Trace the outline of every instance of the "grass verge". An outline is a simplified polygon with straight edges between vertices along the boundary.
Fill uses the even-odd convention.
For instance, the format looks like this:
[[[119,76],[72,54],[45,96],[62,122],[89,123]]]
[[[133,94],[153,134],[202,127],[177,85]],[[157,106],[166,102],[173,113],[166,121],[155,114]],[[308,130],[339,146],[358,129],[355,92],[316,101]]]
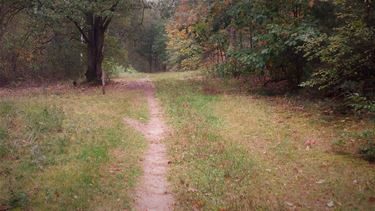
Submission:
[[[351,118],[327,118],[319,113],[313,106],[302,106],[279,97],[264,97],[237,92],[232,85],[218,81],[184,80],[178,78],[163,80],[161,76],[155,77],[159,97],[165,106],[170,125],[175,129],[167,141],[172,161],[170,176],[178,203],[178,209],[185,210],[197,209],[206,210],[266,210],[275,209],[280,210],[299,209],[318,210],[327,209],[350,210],[374,210],[375,192],[375,173],[374,166],[350,152],[338,153],[333,143],[340,138],[350,142],[360,140],[351,138],[358,134],[374,130],[374,122]]]
[[[125,115],[140,118],[148,118],[145,108],[146,102],[142,93],[135,91],[109,89],[108,94],[104,96],[100,94],[100,90],[90,89],[83,92],[75,90],[67,90],[58,94],[46,92],[42,93],[17,96],[5,96],[0,99],[0,207],[6,209],[13,209],[17,208],[41,210],[109,210],[131,209],[132,201],[129,196],[129,192],[134,186],[141,172],[141,168],[138,162],[146,143],[141,136],[123,124],[122,119]]]

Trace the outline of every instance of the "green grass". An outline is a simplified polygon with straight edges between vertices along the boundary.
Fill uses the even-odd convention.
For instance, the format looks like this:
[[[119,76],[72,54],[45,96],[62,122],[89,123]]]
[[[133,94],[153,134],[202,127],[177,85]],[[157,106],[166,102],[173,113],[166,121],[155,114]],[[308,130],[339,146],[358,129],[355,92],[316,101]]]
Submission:
[[[176,75],[164,81],[163,76],[170,73],[153,76],[156,83],[159,97],[165,107],[173,132],[167,141],[172,162],[170,176],[176,196],[179,210],[201,209],[206,210],[283,210],[287,209],[318,210],[327,209],[332,200],[335,210],[373,210],[375,205],[372,201],[375,194],[375,171],[373,166],[359,157],[356,150],[337,151],[332,143],[341,137],[346,144],[354,142],[348,149],[357,149],[363,139],[373,138],[374,124],[370,121],[349,117],[336,117],[328,119],[319,111],[317,106],[312,103],[303,106],[289,98],[264,96],[249,94],[238,89],[229,82],[196,80],[183,80]],[[310,141],[314,143],[310,148],[305,143]]]
[[[132,200],[129,194],[134,187],[141,172],[139,161],[146,143],[141,136],[132,129],[124,125],[122,118],[126,116],[131,116],[140,119],[147,117],[146,101],[141,92],[123,90],[109,89],[106,96],[101,95],[99,90],[91,89],[82,93],[76,90],[67,90],[60,94],[49,93],[2,97],[0,101],[0,205],[6,207],[39,210],[113,210],[130,209],[132,205]]]
[[[364,160],[358,152],[375,139],[375,126],[373,121],[350,116],[342,117],[322,114],[322,103],[306,102],[283,96],[264,96],[244,88],[235,81],[206,80],[196,72],[136,74],[118,80],[135,80],[141,78],[148,78],[154,81],[157,88],[157,95],[163,105],[171,132],[166,141],[171,162],[169,176],[177,203],[176,210],[325,210],[375,210],[375,174],[374,165]],[[131,194],[142,171],[139,162],[146,145],[141,135],[123,123],[123,116],[145,121],[149,118],[146,99],[141,91],[109,87],[106,95],[100,94],[100,90],[94,88],[82,91],[68,89],[56,94],[47,90],[41,93],[23,94],[1,97],[0,105],[0,207],[29,210],[131,210],[133,202]]]
[[[121,79],[124,80],[132,81],[141,79],[160,80],[183,80],[191,78],[195,78],[202,74],[198,71],[186,71],[182,72],[173,72],[153,73],[144,73],[140,72],[136,73],[125,73],[121,74]]]
[[[160,97],[167,107],[167,111],[171,119],[171,123],[175,126],[173,135],[169,140],[174,165],[171,171],[174,176],[172,178],[180,204],[179,206],[211,209],[226,208],[236,209],[247,207],[234,203],[241,198],[248,198],[256,196],[241,187],[248,185],[255,180],[258,171],[257,161],[247,156],[245,150],[235,145],[228,146],[225,140],[217,134],[217,130],[222,124],[220,119],[216,117],[210,109],[211,103],[217,101],[217,97],[207,96],[194,92],[194,86],[190,86],[185,82],[179,82],[161,81],[157,83]],[[235,180],[239,183],[230,183],[231,180]],[[232,204],[229,208],[227,202]]]

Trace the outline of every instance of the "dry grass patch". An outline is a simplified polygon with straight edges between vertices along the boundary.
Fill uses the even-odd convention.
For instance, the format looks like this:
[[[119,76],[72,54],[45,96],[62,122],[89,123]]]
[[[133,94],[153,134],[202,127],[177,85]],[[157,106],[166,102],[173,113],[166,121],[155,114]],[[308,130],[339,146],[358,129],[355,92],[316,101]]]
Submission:
[[[320,210],[327,209],[350,210],[370,210],[374,208],[373,198],[375,194],[375,167],[355,154],[338,154],[332,146],[333,141],[343,136],[349,140],[348,134],[356,134],[360,131],[374,130],[374,124],[370,121],[366,121],[353,118],[327,118],[319,112],[316,105],[307,103],[303,105],[285,98],[275,97],[265,97],[258,95],[248,95],[245,90],[239,90],[229,82],[193,80],[183,80],[179,79],[157,80],[158,94],[166,108],[170,123],[174,128],[174,133],[167,139],[172,160],[170,178],[173,182],[179,209],[186,210],[196,209],[201,210],[282,210],[297,209]],[[215,94],[206,90],[215,90]]]
[[[314,114],[306,115],[309,111],[297,111],[291,107],[279,106],[264,99],[252,99],[245,96],[236,96],[231,95],[222,97],[214,107],[216,115],[223,117],[224,124],[220,133],[225,139],[230,140],[236,145],[240,145],[246,148],[251,152],[251,156],[258,160],[262,166],[262,183],[253,184],[253,189],[267,189],[271,191],[261,197],[265,199],[276,198],[280,205],[285,204],[290,207],[313,209],[325,209],[332,200],[336,208],[343,209],[370,209],[374,206],[371,202],[371,198],[375,193],[375,173],[373,165],[352,155],[340,155],[331,150],[332,141],[339,137],[342,131],[353,131],[353,128],[359,128],[355,121],[333,121],[329,124],[319,121],[319,115]],[[371,129],[371,123],[361,123],[363,129]],[[280,208],[278,204],[275,208]]]
[[[0,169],[0,205],[6,208],[16,208],[42,210],[52,210],[115,209],[130,209],[132,202],[128,196],[141,172],[139,161],[145,146],[143,138],[130,128],[126,127],[122,120],[124,116],[132,115],[137,118],[148,117],[144,107],[146,102],[142,94],[137,91],[130,91],[123,88],[108,86],[107,95],[102,95],[99,88],[86,88],[80,91],[67,89],[57,95],[55,91],[8,95],[1,98],[0,103],[0,126],[1,130],[0,141],[1,160]],[[126,163],[119,172],[112,173],[111,167],[120,163]]]

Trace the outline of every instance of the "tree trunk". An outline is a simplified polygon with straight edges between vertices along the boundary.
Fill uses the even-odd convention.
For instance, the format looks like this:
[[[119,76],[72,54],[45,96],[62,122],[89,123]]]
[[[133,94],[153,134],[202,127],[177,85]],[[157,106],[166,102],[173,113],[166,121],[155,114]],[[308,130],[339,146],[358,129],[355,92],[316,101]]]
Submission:
[[[101,16],[92,12],[86,12],[85,17],[86,25],[82,26],[80,22],[69,16],[66,16],[77,28],[81,34],[81,38],[86,42],[87,46],[87,69],[85,74],[87,82],[102,82],[103,87],[105,80],[105,75],[102,70],[102,64],[104,57],[104,45],[105,33],[112,19],[113,15]],[[116,11],[118,4],[119,6],[120,1],[115,1],[111,7],[107,10],[110,14]]]
[[[88,36],[89,41],[87,44],[87,70],[85,74],[87,81],[92,82],[101,82],[102,78],[102,64],[104,56],[103,54],[104,44],[105,32],[105,28],[102,23],[102,18],[98,17],[94,18],[89,14],[87,19],[88,23],[91,27]]]
[[[230,26],[228,30],[229,32],[229,49],[236,49],[237,45],[236,47],[236,30],[235,28],[231,26],[231,28]]]
[[[152,71],[152,66],[153,60],[152,56],[149,56],[148,58],[149,70],[150,74]]]

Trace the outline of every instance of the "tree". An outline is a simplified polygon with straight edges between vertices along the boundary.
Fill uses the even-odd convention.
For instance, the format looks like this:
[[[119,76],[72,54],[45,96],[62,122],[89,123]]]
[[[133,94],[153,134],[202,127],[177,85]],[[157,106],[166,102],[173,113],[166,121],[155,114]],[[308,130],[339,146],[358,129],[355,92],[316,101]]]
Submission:
[[[199,12],[196,7],[198,5],[193,1],[185,0],[181,0],[175,9],[175,13],[172,18],[168,23],[166,27],[167,36],[168,38],[166,47],[168,56],[168,62],[171,69],[178,70],[186,70],[197,69],[201,63],[202,49],[201,45],[191,36],[193,31],[191,26],[197,21]]]
[[[217,75],[229,77],[233,77],[249,75],[258,77],[263,81],[263,85],[279,82],[283,82],[289,89],[299,89],[303,87],[309,87],[316,88],[321,95],[330,96],[344,100],[347,107],[374,111],[375,89],[374,83],[375,77],[375,22],[374,1],[336,0],[329,1],[321,0],[231,0],[219,1],[205,0],[201,1],[185,0],[179,0],[173,18],[168,26],[168,49],[170,53],[169,60],[180,65],[193,58],[200,58],[193,63],[206,62],[208,68],[213,70]],[[192,54],[188,49],[197,44],[203,51]]]
[[[366,110],[375,111],[375,82],[375,17],[373,9],[375,5],[372,1],[363,1],[359,2],[351,1],[335,1],[336,15],[336,23],[334,29],[326,33],[322,33],[307,42],[302,48],[305,54],[305,57],[309,59],[311,63],[315,64],[315,67],[310,78],[301,85],[319,89],[323,94],[340,98],[345,99],[342,108],[354,108],[358,110]]]
[[[65,18],[72,22],[80,33],[82,42],[86,43],[87,49],[86,55],[87,59],[87,69],[85,75],[88,82],[98,82],[102,80],[102,64],[104,57],[103,51],[105,43],[105,35],[110,23],[117,13],[121,12],[126,15],[133,9],[138,9],[146,6],[143,0],[103,0],[99,1],[89,0],[67,0],[63,1],[55,0],[39,0],[34,4],[38,10],[40,15],[48,16],[56,20],[63,18]]]

